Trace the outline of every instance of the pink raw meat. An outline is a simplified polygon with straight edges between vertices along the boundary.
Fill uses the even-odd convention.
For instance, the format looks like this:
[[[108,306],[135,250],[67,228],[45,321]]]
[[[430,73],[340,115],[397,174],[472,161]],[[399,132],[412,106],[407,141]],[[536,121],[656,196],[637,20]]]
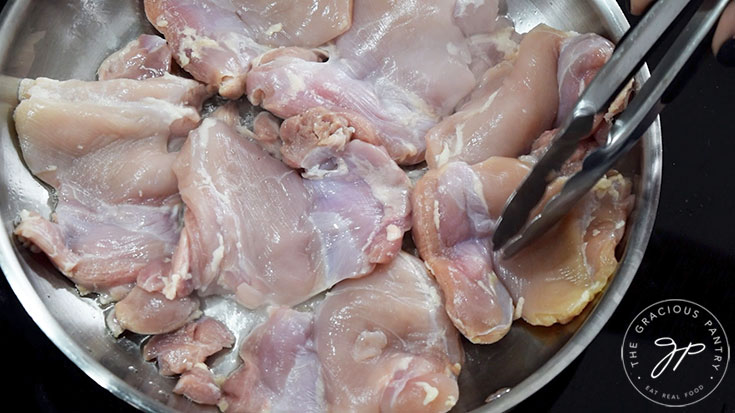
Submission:
[[[142,80],[155,77],[160,77],[171,71],[172,54],[165,40],[158,36],[144,34],[130,42],[120,50],[107,57],[101,64],[98,70],[98,80],[104,80],[122,78]]]
[[[242,137],[227,123],[215,118],[206,119],[198,129],[191,133],[174,166],[182,197],[187,206],[184,228],[178,250],[188,249],[189,262],[174,260],[175,265],[169,283],[179,296],[195,289],[208,294],[224,290],[234,292],[238,302],[251,309],[266,304],[297,304],[347,278],[359,277],[371,272],[376,264],[390,261],[399,252],[403,233],[410,228],[409,180],[381,148],[350,138],[361,131],[348,118],[328,112],[315,111],[296,118],[285,122],[281,129],[285,143],[283,150],[296,146],[300,152],[284,152],[284,159],[304,170],[302,174],[267,154],[256,144]]]
[[[390,264],[381,265],[370,277],[342,282],[330,292],[312,315],[280,307],[271,313],[270,318],[250,334],[240,351],[244,364],[229,377],[223,386],[224,397],[219,406],[224,412],[311,412],[336,411],[365,412],[447,412],[457,403],[458,391],[456,380],[464,357],[457,333],[443,309],[438,289],[427,274],[421,261],[403,252]]]
[[[233,99],[240,97],[245,89],[245,77],[253,59],[272,47],[285,46],[298,46],[313,47],[329,41],[349,28],[351,20],[352,0],[311,0],[288,3],[266,0],[145,0],[145,8],[148,19],[166,38],[179,65],[197,79],[217,89],[222,96]]]
[[[430,168],[437,168],[452,161],[461,161],[471,164],[477,164],[493,156],[517,157],[530,151],[532,142],[569,112],[584,89],[612,53],[613,47],[610,42],[595,34],[575,36],[541,25],[524,36],[516,58],[488,69],[479,86],[460,110],[431,129],[426,136],[427,148],[427,162]]]
[[[159,372],[163,375],[181,374],[191,369],[198,363],[203,363],[207,358],[223,349],[232,347],[235,341],[235,337],[221,322],[209,317],[203,317],[198,320],[188,324],[175,332],[167,334],[154,336],[146,343],[143,350],[145,360],[158,360]]]
[[[198,110],[208,94],[203,86],[191,80],[165,75],[158,78],[139,80],[118,79],[96,82],[70,81],[60,82],[48,79],[27,80],[22,83],[20,95],[21,101],[13,114],[24,158],[31,172],[55,189],[58,202],[50,220],[28,211],[21,212],[21,221],[15,232],[23,241],[33,243],[45,253],[63,273],[84,290],[106,291],[114,287],[134,282],[140,272],[150,266],[158,267],[171,257],[178,238],[178,213],[180,209],[176,177],[171,169],[176,155],[167,151],[169,137],[186,133],[199,122]]]
[[[424,134],[443,117],[449,115],[458,103],[474,86],[475,78],[469,67],[471,57],[466,38],[454,20],[455,0],[408,1],[398,2],[381,0],[355,2],[353,27],[337,39],[335,48],[330,50],[329,59],[324,63],[318,53],[306,58],[302,52],[264,58],[255,64],[247,79],[248,98],[284,120],[315,107],[323,107],[334,112],[349,112],[361,117],[373,126],[375,134],[394,160],[401,164],[416,164],[424,159],[425,145]]]

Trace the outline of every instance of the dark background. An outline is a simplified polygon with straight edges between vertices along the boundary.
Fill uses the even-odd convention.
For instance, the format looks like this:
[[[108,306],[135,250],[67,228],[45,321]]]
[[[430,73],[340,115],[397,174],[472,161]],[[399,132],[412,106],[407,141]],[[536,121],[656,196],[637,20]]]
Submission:
[[[553,381],[514,410],[518,412],[599,412],[638,411],[660,412],[673,410],[655,404],[639,395],[627,380],[620,361],[620,348],[626,327],[640,311],[658,301],[671,298],[689,299],[703,305],[715,315],[735,341],[735,174],[735,69],[722,68],[708,52],[703,58],[696,73],[678,97],[662,115],[664,146],[663,186],[656,224],[644,260],[634,281],[612,318],[598,336],[582,354]],[[0,329],[4,336],[0,342],[6,375],[1,391],[6,400],[21,403],[24,411],[63,412],[131,412],[135,410],[94,383],[53,345],[26,314],[4,278],[0,276]],[[735,412],[735,372],[730,369],[717,390],[705,400],[690,407],[675,409],[676,412]],[[654,55],[649,62],[654,65],[658,57]]]

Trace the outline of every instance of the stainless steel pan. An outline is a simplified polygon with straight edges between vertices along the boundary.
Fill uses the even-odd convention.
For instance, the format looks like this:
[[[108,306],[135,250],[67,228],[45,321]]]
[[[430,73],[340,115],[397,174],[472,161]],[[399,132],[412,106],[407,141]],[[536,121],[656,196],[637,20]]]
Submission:
[[[12,288],[29,314],[50,339],[80,368],[100,385],[134,406],[147,411],[216,411],[195,405],[171,393],[175,380],[159,376],[153,364],[142,361],[139,345],[141,337],[131,336],[115,339],[105,330],[104,313],[94,298],[79,298],[74,287],[43,258],[24,249],[10,236],[17,213],[23,208],[49,213],[48,192],[27,171],[21,160],[12,124],[12,105],[0,103],[0,202],[0,265]],[[606,290],[583,314],[567,325],[548,328],[534,327],[518,322],[501,342],[488,346],[467,346],[467,363],[460,377],[460,401],[455,410],[493,412],[507,410],[545,385],[581,353],[610,317],[631,282],[640,263],[652,228],[659,195],[662,157],[660,125],[656,122],[637,149],[618,167],[634,180],[637,203],[621,248],[622,260],[620,268]],[[37,77],[94,79],[96,69],[104,57],[141,33],[154,31],[145,21],[140,0],[10,0],[0,16],[0,74],[16,77]],[[526,31],[541,22],[563,29],[581,32],[595,31],[617,40],[629,26],[614,0],[508,0],[508,12],[514,19],[520,31]],[[206,302],[207,312],[225,317],[234,331],[244,331],[258,319],[224,301],[215,299]],[[223,372],[237,363],[234,351],[215,360],[215,369]]]

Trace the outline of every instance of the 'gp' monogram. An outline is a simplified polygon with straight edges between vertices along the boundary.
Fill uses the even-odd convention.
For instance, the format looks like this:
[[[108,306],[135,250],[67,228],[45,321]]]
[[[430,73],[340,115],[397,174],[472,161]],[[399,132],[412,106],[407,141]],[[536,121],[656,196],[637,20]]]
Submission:
[[[687,346],[679,348],[673,338],[667,337],[662,337],[655,340],[654,344],[659,347],[672,347],[674,348],[655,365],[650,374],[651,378],[655,379],[665,372],[669,365],[676,355],[677,353],[681,353],[678,360],[672,369],[674,372],[687,355],[693,355],[698,354],[704,351],[706,347],[704,343],[689,343]]]

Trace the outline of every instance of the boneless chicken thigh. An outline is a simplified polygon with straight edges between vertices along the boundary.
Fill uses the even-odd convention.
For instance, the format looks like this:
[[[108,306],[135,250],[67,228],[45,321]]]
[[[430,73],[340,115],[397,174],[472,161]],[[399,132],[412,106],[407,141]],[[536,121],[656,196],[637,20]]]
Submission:
[[[353,0],[309,0],[291,1],[269,0],[231,0],[237,14],[258,43],[274,47],[298,46],[307,47],[316,47],[324,44],[335,38],[349,29],[352,23],[352,16]]]
[[[107,325],[113,327],[116,335],[125,330],[131,331],[140,334],[151,335],[168,333],[177,330],[199,315],[199,300],[193,296],[177,298],[171,301],[161,294],[156,292],[150,292],[136,285],[122,300],[116,303]]]
[[[611,172],[596,185],[559,224],[532,244],[510,259],[505,259],[497,255],[494,261],[497,273],[516,303],[516,314],[531,324],[547,326],[557,323],[567,323],[582,312],[586,306],[604,287],[618,266],[615,250],[624,235],[627,218],[633,206],[633,197],[631,193],[631,182],[617,173]]]
[[[250,101],[285,119],[302,113],[314,107],[322,107],[334,111],[350,112],[363,118],[373,126],[376,137],[399,164],[415,164],[423,161],[425,149],[424,134],[443,117],[449,115],[456,105],[475,86],[475,78],[469,67],[471,58],[467,40],[454,21],[454,0],[400,1],[379,0],[375,1],[355,1],[352,28],[337,39],[335,47],[329,49],[329,59],[324,63],[319,53],[281,53],[275,57],[261,58],[247,77],[247,91]]]
[[[511,158],[493,158],[473,168],[463,162],[453,162],[437,170],[431,170],[419,181],[413,193],[413,236],[422,258],[442,289],[448,314],[459,330],[471,341],[477,343],[492,343],[503,337],[508,331],[514,318],[512,298],[493,270],[492,247],[490,241],[494,228],[495,222],[505,201],[530,170],[527,166]]]
[[[391,264],[381,266],[372,276],[361,279],[345,281],[332,290],[316,312],[315,327],[316,347],[324,369],[327,402],[336,411],[374,411],[378,409],[389,412],[418,411],[444,412],[452,408],[458,399],[456,377],[460,372],[463,359],[463,353],[457,334],[443,308],[439,290],[428,275],[422,262],[414,257],[402,252]]]
[[[216,405],[222,396],[222,392],[213,373],[205,363],[198,363],[190,370],[182,374],[174,387],[173,392],[184,396],[197,403],[207,405]]]
[[[499,10],[499,0],[457,0],[455,6],[454,17],[458,25],[466,36],[470,36],[487,32],[489,28],[487,23],[492,22],[497,18]]]
[[[196,365],[203,362],[210,356],[225,348],[230,348],[234,344],[235,338],[231,332],[220,322],[212,318],[206,316],[184,326],[175,332],[152,337],[143,347],[144,359],[149,360],[157,360],[160,374],[167,375],[180,374],[192,369]]]
[[[84,290],[107,291],[114,287],[132,283],[145,267],[159,265],[171,257],[178,239],[178,214],[181,208],[172,166],[176,155],[167,152],[168,137],[185,133],[199,122],[199,108],[207,94],[205,88],[195,81],[166,76],[142,81],[119,79],[97,82],[70,81],[60,82],[48,79],[26,80],[21,87],[21,102],[13,115],[25,161],[32,173],[55,189],[58,202],[50,221],[34,212],[24,211],[15,233],[42,250],[62,272]]]
[[[426,136],[427,150],[426,160],[430,168],[437,168],[451,161],[461,161],[471,164],[479,163],[493,156],[515,157],[528,153],[534,140],[543,132],[552,128],[570,112],[572,107],[586,86],[611,55],[613,48],[612,43],[597,35],[572,35],[541,25],[525,35],[520,45],[517,56],[512,61],[504,62],[492,67],[484,74],[479,88],[473,92],[471,99],[458,112],[447,118],[430,130]]]
[[[605,284],[616,268],[615,248],[621,239],[632,203],[630,181],[613,172],[601,181],[554,229],[512,259],[506,260],[493,253],[491,240],[499,217],[507,200],[531,169],[518,159],[493,157],[472,167],[462,162],[452,162],[437,170],[430,171],[418,184],[413,196],[414,210],[414,238],[422,257],[444,292],[447,310],[457,328],[470,340],[477,343],[490,343],[498,340],[506,334],[513,319],[521,317],[533,325],[550,325],[557,322],[566,323],[576,316]],[[546,201],[558,192],[567,177],[561,177],[547,188]]]
[[[295,411],[312,413],[325,412],[324,387],[321,364],[317,355],[314,343],[314,323],[312,314],[299,312],[285,307],[280,307],[272,310],[267,321],[255,328],[244,341],[239,352],[243,365],[233,372],[222,385],[223,397],[218,405],[222,411],[230,413],[243,413],[268,411],[274,413]]]
[[[471,164],[478,163],[492,156],[519,156],[541,132],[550,128],[556,116],[558,103],[557,78],[557,64],[560,45],[565,37],[563,33],[545,26],[540,26],[524,36],[511,71],[502,73],[496,88],[487,88],[485,93],[477,97],[481,104],[475,104],[470,108],[456,113],[433,128],[426,136],[427,148],[427,162],[432,169],[453,160],[460,160]],[[497,71],[496,67],[488,70]]]
[[[559,103],[556,120],[553,126],[558,127],[570,113],[584,90],[594,78],[598,72],[610,58],[615,46],[608,40],[594,33],[572,36],[563,42],[560,49],[557,76],[557,81],[559,93]]]
[[[297,46],[312,47],[327,42],[350,28],[352,0],[313,0],[290,2],[263,0],[145,0],[145,8],[148,19],[165,37],[172,49],[174,57],[182,68],[193,75],[196,79],[216,88],[222,96],[235,99],[241,96],[245,87],[245,77],[253,59],[272,47],[285,46]]]
[[[229,98],[239,98],[244,88],[244,78],[250,64],[250,60],[267,49],[253,40],[246,31],[243,23],[235,13],[231,2],[227,0],[145,0],[145,9],[148,19],[165,37],[178,64],[195,78],[217,89],[222,96]]]
[[[400,250],[403,233],[410,228],[409,180],[381,148],[359,140],[350,140],[361,128],[346,117],[320,110],[285,122],[281,129],[284,160],[302,172],[269,155],[258,145],[239,135],[232,126],[216,118],[205,119],[201,126],[190,134],[174,166],[181,195],[187,207],[184,228],[177,252],[188,256],[188,260],[174,260],[173,272],[169,282],[173,296],[183,296],[195,289],[202,293],[233,292],[238,302],[251,309],[266,304],[295,305],[343,280],[371,273],[376,264],[390,261]]]
[[[180,329],[172,333],[154,336],[145,344],[143,351],[145,360],[157,359],[160,374],[167,375],[182,374],[173,390],[176,394],[181,394],[198,403],[216,405],[222,394],[221,390],[208,366],[204,363],[207,358],[223,349],[232,347],[235,341],[234,335],[220,322],[212,318],[205,316],[194,322],[189,323]]]
[[[330,292],[313,314],[282,308],[274,310],[266,323],[256,328],[246,340],[240,352],[244,365],[231,375],[223,386],[224,396],[220,406],[225,412],[244,412],[261,411],[282,412],[300,411],[311,412],[334,411],[369,412],[445,412],[453,407],[458,397],[456,378],[461,368],[463,354],[457,335],[443,309],[438,289],[426,272],[420,260],[402,252],[392,263],[381,265],[370,277],[342,282]]]
[[[172,53],[165,40],[158,36],[144,34],[131,41],[121,49],[106,58],[101,64],[98,70],[98,80],[104,80],[122,78],[143,80],[148,78],[159,77],[171,71]]]

